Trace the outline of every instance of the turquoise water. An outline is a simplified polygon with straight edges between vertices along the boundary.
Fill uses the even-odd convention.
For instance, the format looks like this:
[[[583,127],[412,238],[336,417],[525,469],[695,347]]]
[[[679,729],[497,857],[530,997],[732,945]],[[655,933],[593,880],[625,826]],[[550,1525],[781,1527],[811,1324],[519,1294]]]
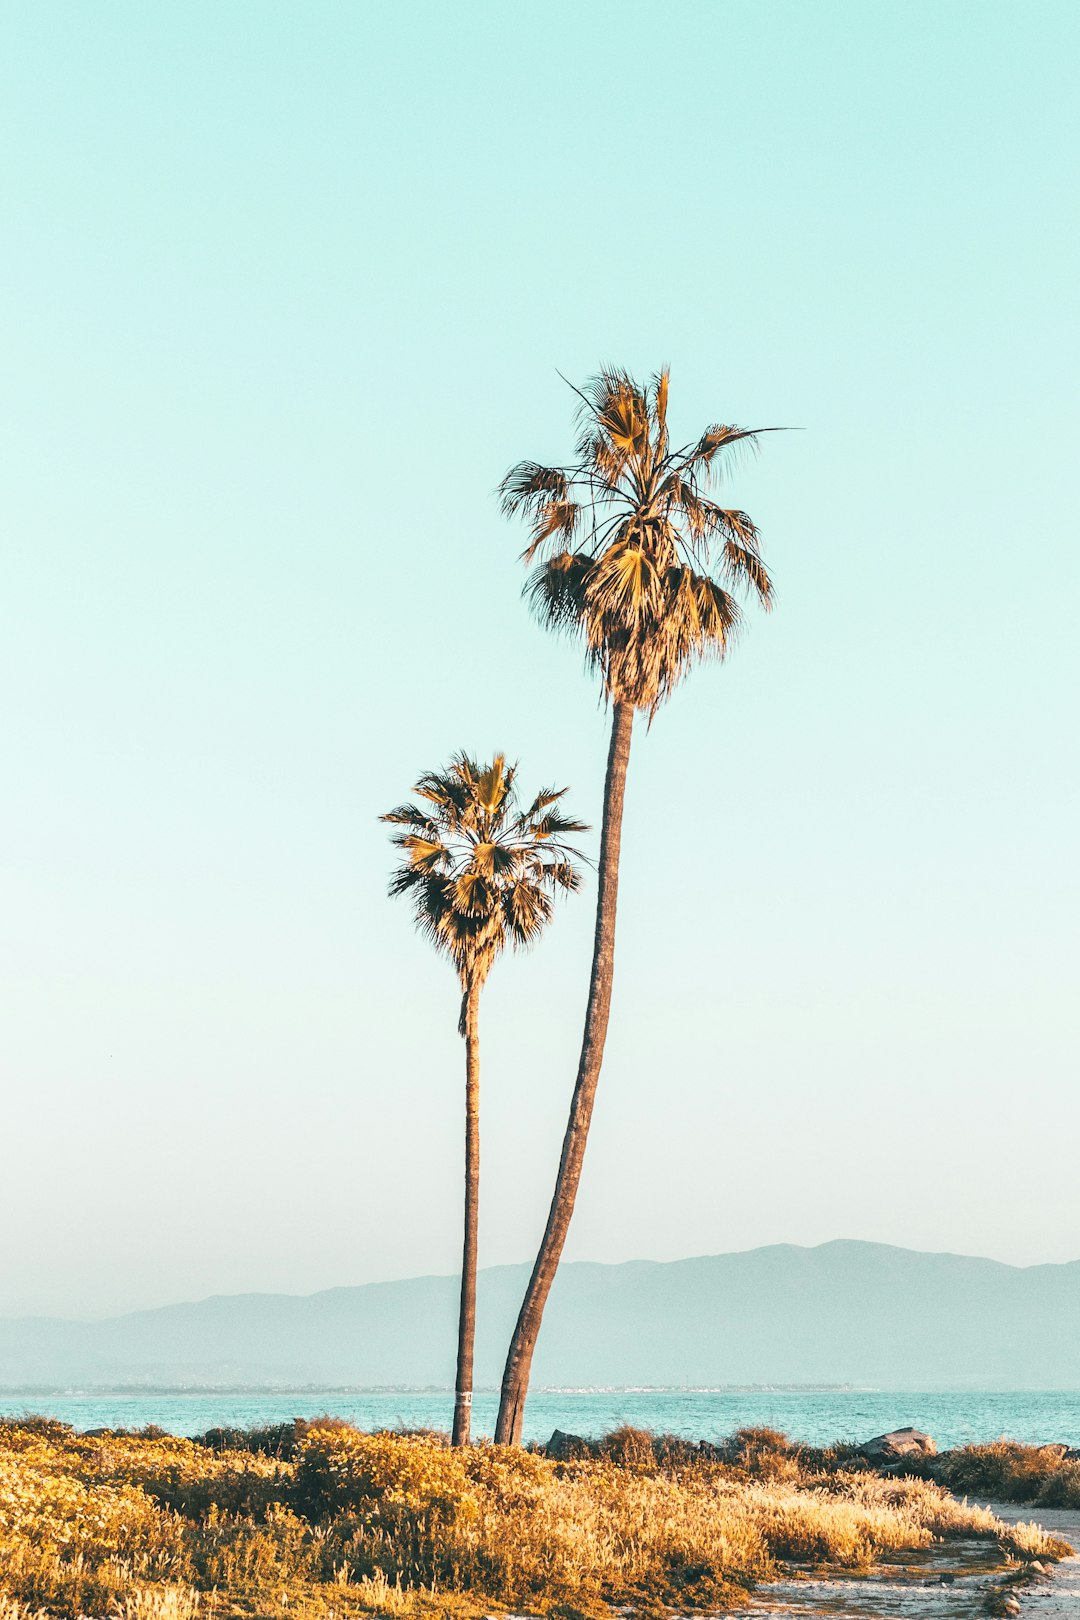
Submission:
[[[1080,1447],[1080,1391],[969,1393],[853,1391],[756,1390],[744,1392],[535,1392],[526,1409],[525,1440],[546,1440],[555,1428],[594,1437],[626,1423],[693,1439],[718,1439],[745,1425],[768,1425],[810,1444],[826,1444],[838,1439],[859,1440],[899,1427],[916,1426],[933,1436],[941,1449],[1006,1436],[1030,1444],[1057,1441]],[[30,1411],[55,1416],[79,1428],[159,1426],[176,1434],[196,1434],[218,1425],[248,1426],[330,1413],[347,1419],[366,1429],[409,1427],[450,1428],[451,1398],[447,1393],[350,1394],[332,1391],[193,1392],[0,1395],[0,1414],[19,1415]],[[477,1393],[474,1403],[474,1434],[491,1435],[498,1403],[495,1394]]]

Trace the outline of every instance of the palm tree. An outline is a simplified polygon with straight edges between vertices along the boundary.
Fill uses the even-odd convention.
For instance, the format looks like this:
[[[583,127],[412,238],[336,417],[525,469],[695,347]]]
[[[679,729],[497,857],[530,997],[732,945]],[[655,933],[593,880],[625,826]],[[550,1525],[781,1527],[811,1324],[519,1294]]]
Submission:
[[[466,1048],[465,1213],[453,1432],[454,1446],[469,1444],[475,1323],[479,1180],[479,996],[496,957],[508,945],[522,949],[535,941],[553,914],[552,895],[578,888],[579,874],[566,835],[588,830],[583,823],[567,818],[556,808],[566,789],[541,791],[524,810],[518,805],[515,770],[500,753],[486,766],[459,752],[445,771],[425,773],[413,787],[422,804],[404,803],[380,818],[401,828],[392,839],[403,855],[389,882],[389,895],[410,898],[416,927],[454,965],[462,991],[458,1027]]]
[[[652,717],[692,666],[705,658],[725,656],[740,622],[740,608],[731,590],[745,587],[768,609],[773,589],[760,552],[758,531],[746,512],[718,504],[706,493],[737,445],[754,445],[755,431],[713,424],[699,437],[677,446],[669,439],[667,368],[642,387],[623,369],[605,369],[580,390],[574,463],[550,467],[527,461],[512,467],[500,485],[504,513],[526,517],[531,535],[522,559],[532,567],[525,591],[543,624],[581,637],[588,665],[597,670],[613,716],[604,791],[595,937],[584,1031],[574,1092],[547,1224],[510,1345],[503,1380],[496,1441],[519,1444],[534,1348],[574,1208],[604,1050],[612,991],[618,872],[625,783],[635,712]]]

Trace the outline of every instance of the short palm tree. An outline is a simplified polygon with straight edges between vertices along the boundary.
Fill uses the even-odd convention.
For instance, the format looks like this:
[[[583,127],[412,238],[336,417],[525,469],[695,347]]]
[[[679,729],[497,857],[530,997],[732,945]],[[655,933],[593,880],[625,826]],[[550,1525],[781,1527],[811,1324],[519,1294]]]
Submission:
[[[597,918],[584,1034],[572,1104],[547,1225],[510,1346],[503,1381],[496,1440],[519,1443],[533,1352],[575,1203],[605,1044],[612,990],[617,888],[625,781],[635,712],[652,716],[696,662],[727,653],[742,616],[733,591],[744,586],[767,609],[773,589],[760,552],[757,528],[746,513],[714,501],[707,492],[737,445],[755,443],[755,431],[713,424],[697,438],[676,446],[668,435],[668,370],[641,386],[623,369],[606,369],[580,390],[574,462],[551,467],[525,461],[510,470],[500,487],[505,514],[525,516],[531,531],[523,559],[532,569],[525,589],[542,622],[580,637],[612,711],[598,874]]]
[[[417,927],[456,969],[462,993],[458,1027],[466,1048],[465,1205],[463,1258],[452,1443],[465,1446],[470,1439],[475,1317],[479,1189],[479,994],[495,961],[505,946],[522,948],[534,943],[552,916],[554,894],[579,887],[576,853],[565,837],[588,829],[557,808],[566,789],[541,791],[524,810],[518,804],[515,769],[500,754],[484,766],[462,753],[455,756],[446,770],[424,774],[413,788],[422,803],[405,803],[380,818],[400,828],[392,840],[403,855],[389,883],[390,895],[410,898]]]

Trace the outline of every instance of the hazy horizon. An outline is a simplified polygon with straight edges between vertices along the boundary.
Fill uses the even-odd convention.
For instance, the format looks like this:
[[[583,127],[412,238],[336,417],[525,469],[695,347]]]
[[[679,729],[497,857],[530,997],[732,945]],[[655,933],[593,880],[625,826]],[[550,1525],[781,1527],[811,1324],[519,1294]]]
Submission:
[[[613,361],[643,374],[670,362],[672,430],[693,435],[714,419],[801,429],[767,436],[725,491],[758,521],[778,594],[723,667],[697,671],[634,743],[628,782],[611,1032],[567,1258],[664,1259],[836,1236],[1027,1263],[1065,1263],[1078,1252],[1080,1051],[1075,973],[1080,782],[1075,745],[1078,567],[1071,475],[1078,423],[1075,64],[1080,10],[1059,0],[737,5],[491,7],[243,6],[40,3],[10,9],[0,69],[4,215],[0,646],[5,692],[0,1314],[103,1315],[211,1293],[299,1291],[455,1270],[461,1245],[461,1053],[456,982],[384,893],[392,855],[379,815],[457,749],[506,750],[526,785],[569,784],[572,812],[599,824],[607,724],[577,650],[541,632],[520,598],[522,533],[502,520],[492,491],[511,462],[569,453],[574,381]],[[591,877],[531,957],[498,965],[483,998],[482,1266],[532,1257],[548,1206],[580,1040],[593,921]]]
[[[972,1257],[926,1254],[884,1246],[842,1241],[813,1248],[785,1245],[659,1264],[561,1266],[539,1343],[534,1378],[546,1386],[707,1386],[760,1383],[1039,1389],[1075,1388],[1077,1367],[1073,1350],[1080,1327],[1080,1263],[1019,1269]],[[440,1387],[452,1381],[459,1278],[438,1276],[322,1291],[313,1295],[247,1294],[223,1296],[90,1323],[61,1319],[0,1320],[0,1386],[200,1383]],[[510,1331],[519,1309],[525,1265],[485,1268],[478,1276],[474,1378],[478,1385],[498,1384]]]
[[[229,1293],[196,1294],[182,1299],[161,1300],[120,1312],[97,1312],[80,1314],[40,1313],[60,1320],[91,1322],[178,1306],[203,1304],[211,1300],[274,1297],[306,1299],[316,1294],[387,1284],[453,1279],[460,1276],[460,1268],[456,1271],[429,1271],[394,1277],[365,1279],[361,1282],[342,1282],[326,1285],[318,1289],[276,1290],[239,1289]],[[641,1265],[664,1265],[724,1258],[730,1255],[753,1255],[769,1249],[795,1249],[810,1253],[827,1247],[867,1245],[867,1240],[847,1237],[830,1239],[811,1245],[784,1242],[713,1254],[690,1254],[659,1259],[637,1256],[614,1260],[579,1255],[563,1263],[565,1267],[586,1266],[613,1267]],[[931,1258],[984,1261],[1013,1270],[1029,1270],[1047,1267],[1062,1268],[1080,1264],[1080,1256],[1062,1261],[1035,1261],[1024,1264],[1000,1260],[988,1255],[959,1255],[955,1251],[938,1249],[914,1250],[897,1245],[875,1243],[868,1246]],[[522,1270],[533,1264],[531,1256],[516,1260],[480,1266],[480,1272]],[[0,1320],[20,1319],[11,1313],[0,1312]]]

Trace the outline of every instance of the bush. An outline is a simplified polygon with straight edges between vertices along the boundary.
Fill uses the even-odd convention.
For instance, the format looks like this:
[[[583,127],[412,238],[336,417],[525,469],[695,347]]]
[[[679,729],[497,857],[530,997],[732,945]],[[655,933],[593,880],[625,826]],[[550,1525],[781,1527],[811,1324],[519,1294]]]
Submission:
[[[619,1609],[716,1609],[790,1562],[866,1565],[876,1558],[956,1535],[987,1537],[1018,1558],[1054,1557],[1062,1547],[1033,1528],[1008,1529],[985,1510],[959,1504],[939,1485],[820,1467],[821,1454],[808,1454],[771,1431],[743,1431],[724,1447],[702,1447],[625,1427],[590,1447],[590,1456],[570,1461],[484,1444],[456,1451],[439,1435],[365,1434],[332,1419],[240,1434],[214,1430],[200,1442],[144,1432],[77,1435],[67,1427],[37,1420],[24,1424],[0,1421],[0,1620],[46,1620],[33,1611],[46,1605],[52,1617],[110,1613],[118,1620],[191,1620],[286,1612],[301,1620],[344,1620],[363,1614],[457,1615],[459,1620],[505,1607],[537,1613],[600,1615]]]
[[[946,1454],[939,1460],[939,1475],[954,1493],[982,1495],[992,1500],[1050,1507],[1080,1507],[1080,1460],[1065,1456],[1066,1448],[1060,1445],[1033,1447],[1002,1439],[990,1444],[966,1446]]]

